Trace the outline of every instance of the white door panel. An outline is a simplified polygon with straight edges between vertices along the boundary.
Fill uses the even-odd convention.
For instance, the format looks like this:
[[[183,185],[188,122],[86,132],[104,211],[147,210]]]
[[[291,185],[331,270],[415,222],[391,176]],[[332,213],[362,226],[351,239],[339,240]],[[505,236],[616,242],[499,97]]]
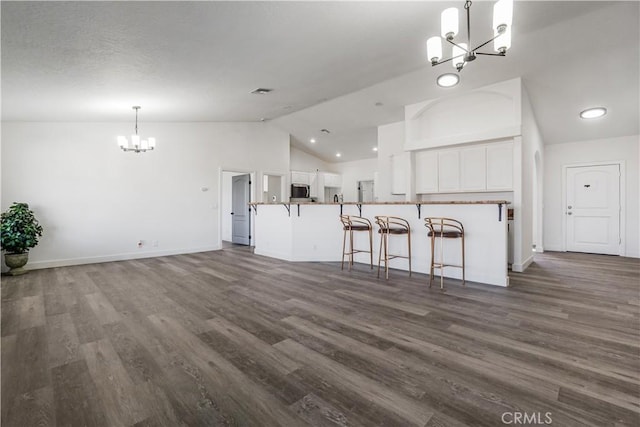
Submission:
[[[566,209],[567,251],[596,253],[618,255],[620,246],[620,176],[619,165],[601,165],[597,166],[571,167],[567,168],[566,184],[567,188],[567,204]]]
[[[232,179],[232,239],[232,243],[250,245],[250,213],[248,204],[250,201],[250,174],[233,176]]]

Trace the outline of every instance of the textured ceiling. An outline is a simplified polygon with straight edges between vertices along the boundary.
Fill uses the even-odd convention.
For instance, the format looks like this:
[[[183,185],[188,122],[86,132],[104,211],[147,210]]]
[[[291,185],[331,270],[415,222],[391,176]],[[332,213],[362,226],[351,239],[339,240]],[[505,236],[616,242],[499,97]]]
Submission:
[[[480,58],[463,70],[461,85],[444,91],[434,84],[435,77],[451,66],[426,66],[425,39],[439,31],[439,12],[449,6],[463,7],[461,2],[1,2],[2,64],[2,120],[37,121],[131,121],[131,105],[142,105],[140,121],[257,121],[264,117],[292,134],[295,145],[332,162],[336,151],[343,152],[342,161],[375,156],[376,126],[402,119],[404,105],[520,76],[527,87],[546,143],[553,143],[638,134],[639,2],[515,2],[513,45],[506,58]],[[489,37],[492,2],[475,2],[472,7],[473,44]],[[610,111],[604,119],[587,123],[576,118],[580,110],[593,105],[605,105]],[[258,86],[275,89],[268,95],[250,95]],[[331,135],[319,134],[321,128],[331,129]],[[319,141],[313,146],[307,142],[312,136]]]

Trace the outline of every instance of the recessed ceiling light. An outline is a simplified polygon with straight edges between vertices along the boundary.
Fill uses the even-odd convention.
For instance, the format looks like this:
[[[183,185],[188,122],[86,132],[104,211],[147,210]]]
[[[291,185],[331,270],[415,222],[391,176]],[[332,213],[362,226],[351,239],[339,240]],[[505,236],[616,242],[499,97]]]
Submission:
[[[313,144],[314,143],[316,143],[316,139],[312,138],[311,138],[309,142]]]
[[[459,77],[457,74],[451,73],[448,73],[441,75],[437,78],[437,82],[438,86],[443,87],[451,87],[457,85],[459,81]]]
[[[336,157],[341,157],[341,153],[337,152],[339,153],[336,153]]]
[[[259,95],[267,94],[273,90],[274,89],[262,88],[257,88],[250,93],[255,94],[261,94]]]
[[[593,107],[595,108],[590,108],[585,110],[580,113],[580,117],[584,119],[591,119],[600,117],[604,116],[607,112],[607,109],[603,107]]]
[[[373,150],[375,152],[379,151],[378,150],[378,147],[373,147],[372,151]]]

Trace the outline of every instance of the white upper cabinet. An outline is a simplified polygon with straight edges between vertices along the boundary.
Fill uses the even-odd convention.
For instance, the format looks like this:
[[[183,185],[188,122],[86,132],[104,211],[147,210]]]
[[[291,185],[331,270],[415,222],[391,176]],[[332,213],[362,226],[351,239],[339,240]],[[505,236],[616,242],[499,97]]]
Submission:
[[[513,190],[513,143],[502,143],[500,144],[487,145],[486,150],[486,163],[487,167],[486,188],[489,191]]]
[[[438,172],[439,192],[458,192],[460,189],[460,150],[443,150],[438,153],[438,164],[439,162]]]
[[[461,191],[484,191],[486,188],[486,146],[480,146],[476,147],[465,148],[460,150],[460,169]]]
[[[294,184],[301,184],[308,185],[310,184],[310,180],[309,173],[305,172],[295,171],[291,171],[291,183]]]
[[[469,192],[500,191],[513,191],[513,142],[502,142],[476,145],[453,149],[416,151],[415,156],[415,190],[417,194]]]
[[[438,192],[438,152],[433,150],[425,151],[416,152],[415,157],[415,169],[416,193],[420,194],[425,193],[433,193]]]
[[[341,188],[342,186],[342,179],[341,175],[332,173],[324,173],[324,187]]]

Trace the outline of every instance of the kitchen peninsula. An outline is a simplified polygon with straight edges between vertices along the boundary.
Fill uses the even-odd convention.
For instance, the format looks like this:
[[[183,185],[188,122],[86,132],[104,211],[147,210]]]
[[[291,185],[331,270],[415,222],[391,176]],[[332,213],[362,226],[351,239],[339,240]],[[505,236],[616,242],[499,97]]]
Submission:
[[[398,216],[409,221],[411,227],[412,261],[412,272],[429,274],[430,247],[424,222],[424,217],[444,217],[455,218],[465,225],[465,248],[466,280],[500,286],[508,286],[507,251],[507,201],[500,200],[482,201],[439,201],[346,203],[251,203],[255,232],[255,254],[291,261],[325,262],[341,261],[343,232],[339,214],[362,216],[370,220],[374,226],[374,279],[380,242],[374,215]],[[445,258],[448,263],[459,263],[461,257],[459,248],[460,242],[445,240],[444,244]],[[406,253],[406,240],[391,238],[389,245],[390,253]],[[354,248],[368,248],[368,233],[354,233]],[[408,270],[408,259],[393,259],[390,265],[393,269]],[[354,254],[354,262],[369,263],[369,253]],[[446,268],[445,277],[461,278],[460,269]]]

